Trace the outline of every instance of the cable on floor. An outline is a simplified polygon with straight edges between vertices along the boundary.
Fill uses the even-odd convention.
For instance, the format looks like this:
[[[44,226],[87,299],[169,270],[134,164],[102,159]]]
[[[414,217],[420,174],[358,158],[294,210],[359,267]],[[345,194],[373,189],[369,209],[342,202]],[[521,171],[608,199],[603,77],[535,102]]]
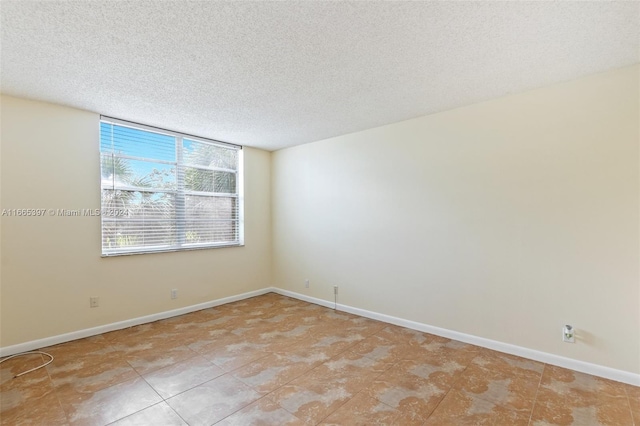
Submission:
[[[29,351],[31,352],[26,352],[9,356],[9,357],[0,360],[0,364],[10,359],[21,356],[33,354],[41,354],[50,357],[50,360],[41,365],[23,372],[16,375],[12,378],[15,378],[44,367],[50,364],[54,359],[54,357],[48,353],[40,351]]]

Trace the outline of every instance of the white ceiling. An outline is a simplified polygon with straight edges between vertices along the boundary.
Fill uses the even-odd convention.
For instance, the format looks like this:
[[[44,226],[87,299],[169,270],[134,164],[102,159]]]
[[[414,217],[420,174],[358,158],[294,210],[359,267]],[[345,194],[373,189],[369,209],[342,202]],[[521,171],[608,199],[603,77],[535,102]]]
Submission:
[[[1,48],[1,88],[3,93],[67,105],[115,117],[250,146],[273,150],[339,135],[473,103],[639,62],[640,2],[226,2],[2,1],[0,7],[2,29]]]

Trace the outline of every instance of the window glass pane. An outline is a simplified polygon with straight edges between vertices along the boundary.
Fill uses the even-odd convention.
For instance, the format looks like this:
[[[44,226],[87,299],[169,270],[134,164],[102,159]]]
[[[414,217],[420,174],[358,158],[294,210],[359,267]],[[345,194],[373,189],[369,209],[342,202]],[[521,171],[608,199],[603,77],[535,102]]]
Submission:
[[[232,242],[237,240],[237,222],[231,221],[186,221],[185,244],[217,243]]]
[[[139,220],[129,219],[103,219],[103,233],[102,237],[104,250],[132,249],[144,247],[163,246],[172,246],[176,244],[176,234],[174,221],[164,221],[143,222]]]
[[[103,188],[123,186],[132,186],[159,189],[175,190],[176,184],[175,166],[166,164],[131,159],[118,157],[110,154],[102,154],[101,168],[102,184]]]
[[[152,223],[146,223],[144,227],[142,246],[176,245],[176,241],[175,222],[154,222]]]
[[[175,219],[175,195],[170,193],[136,192],[136,197],[132,204],[131,218],[148,219],[158,219],[171,220]]]
[[[103,216],[107,214],[111,216],[117,215],[122,216],[128,215],[130,203],[130,200],[134,197],[133,192],[129,191],[109,189],[102,189],[102,202],[101,204],[103,212]],[[119,213],[109,213],[117,211]]]
[[[129,156],[174,162],[176,161],[175,144],[175,137],[149,131],[104,123],[101,124],[101,152],[119,153]]]
[[[237,204],[237,198],[233,197],[214,197],[187,195],[185,198],[185,217],[187,221],[195,219],[199,220],[208,219],[238,219]]]
[[[237,149],[223,147],[185,139],[183,141],[183,155],[184,163],[189,165],[229,169],[236,170],[238,166],[238,154]]]
[[[184,175],[185,189],[188,191],[212,192],[221,193],[236,193],[236,173],[200,169],[188,167],[185,170]]]
[[[102,240],[103,250],[114,250],[127,247],[132,248],[137,246],[137,237],[132,232],[128,231],[127,226],[124,222],[120,222],[113,220],[107,220],[103,218],[102,227]]]
[[[122,180],[122,178],[131,174],[130,160],[116,157],[111,153],[101,153],[101,176],[103,185],[107,185],[111,186],[114,180]]]
[[[104,152],[109,152],[109,153],[113,152],[112,136],[113,134],[113,125],[109,123],[100,122],[100,149],[101,153]]]
[[[102,194],[102,199],[103,217],[114,219],[136,219],[175,220],[175,194],[158,192],[145,192],[107,189],[103,189]]]

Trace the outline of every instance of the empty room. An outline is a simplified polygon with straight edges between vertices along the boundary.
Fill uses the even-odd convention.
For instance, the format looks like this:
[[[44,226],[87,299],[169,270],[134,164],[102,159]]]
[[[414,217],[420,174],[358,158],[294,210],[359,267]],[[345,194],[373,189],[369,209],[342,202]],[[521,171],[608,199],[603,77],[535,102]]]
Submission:
[[[640,426],[640,2],[518,1],[0,1],[0,424],[5,425],[198,425],[517,425]]]

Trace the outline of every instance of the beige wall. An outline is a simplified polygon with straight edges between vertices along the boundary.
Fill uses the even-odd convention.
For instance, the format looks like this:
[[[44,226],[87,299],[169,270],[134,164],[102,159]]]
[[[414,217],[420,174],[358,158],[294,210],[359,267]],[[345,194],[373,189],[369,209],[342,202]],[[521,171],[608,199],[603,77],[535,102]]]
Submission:
[[[245,155],[245,247],[101,258],[100,219],[96,217],[78,217],[2,218],[0,343],[2,347],[209,301],[266,287],[271,285],[270,152],[246,148]],[[1,208],[33,208],[76,209],[100,207],[98,133],[99,115],[60,106],[3,96],[1,100],[2,125],[1,136]],[[89,296],[100,296],[100,308],[89,309]],[[178,288],[179,299],[170,300],[171,288]]]
[[[332,301],[331,285],[339,285],[341,303],[418,322],[632,372],[640,373],[639,214],[639,67],[631,67],[516,95],[276,152],[272,160],[273,190],[274,285]],[[579,340],[576,345],[561,343],[561,325],[570,322],[578,329]],[[311,279],[311,289],[304,289],[304,278]]]

